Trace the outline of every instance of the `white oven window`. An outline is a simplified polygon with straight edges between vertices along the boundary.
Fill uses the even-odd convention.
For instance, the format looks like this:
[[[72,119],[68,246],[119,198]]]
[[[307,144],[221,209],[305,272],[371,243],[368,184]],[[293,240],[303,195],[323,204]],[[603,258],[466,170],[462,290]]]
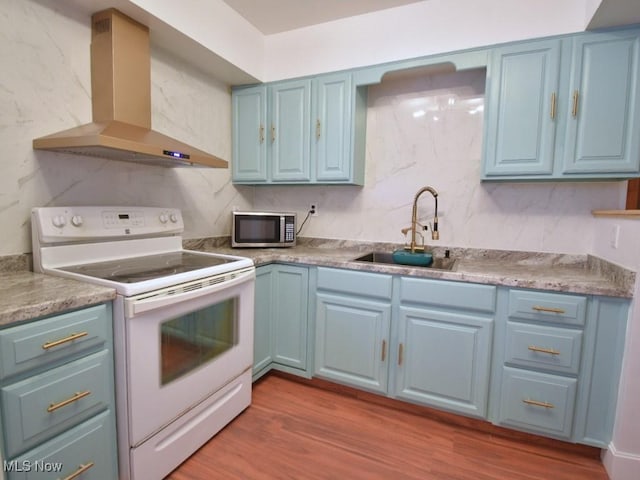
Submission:
[[[160,329],[161,361],[160,381],[161,385],[165,385],[183,376],[218,357],[238,344],[237,296],[191,313],[163,322]]]

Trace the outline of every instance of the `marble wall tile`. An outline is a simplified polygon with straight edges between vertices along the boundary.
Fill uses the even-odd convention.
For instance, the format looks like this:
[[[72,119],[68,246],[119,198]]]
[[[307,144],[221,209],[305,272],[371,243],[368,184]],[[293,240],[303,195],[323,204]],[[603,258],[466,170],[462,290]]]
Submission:
[[[37,206],[86,205],[142,205],[179,207],[184,213],[186,238],[228,235],[230,228],[230,207],[250,208],[254,190],[250,187],[237,188],[231,184],[230,169],[186,168],[174,169],[32,150],[31,139],[90,122],[91,117],[90,56],[90,19],[54,2],[31,0],[4,0],[0,5],[0,56],[5,61],[0,88],[0,144],[4,152],[0,157],[0,236],[0,255],[31,252],[30,209]],[[154,129],[225,159],[231,160],[231,97],[227,86],[162,51],[152,49],[151,69],[152,125]]]

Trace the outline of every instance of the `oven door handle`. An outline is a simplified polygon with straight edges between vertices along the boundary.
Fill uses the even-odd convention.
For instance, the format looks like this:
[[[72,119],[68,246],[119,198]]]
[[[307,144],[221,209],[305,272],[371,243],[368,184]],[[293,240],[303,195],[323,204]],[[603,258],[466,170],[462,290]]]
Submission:
[[[182,293],[168,293],[173,289],[175,292],[175,287],[169,287],[161,290],[153,296],[144,298],[133,298],[125,300],[125,313],[127,318],[131,318],[135,316],[149,311],[190,300],[221,291],[227,289],[255,278],[255,270],[253,267],[244,271],[236,273],[234,278],[229,280],[193,290],[189,290]],[[186,284],[197,284],[207,280],[206,278]],[[143,295],[138,297],[145,297]]]

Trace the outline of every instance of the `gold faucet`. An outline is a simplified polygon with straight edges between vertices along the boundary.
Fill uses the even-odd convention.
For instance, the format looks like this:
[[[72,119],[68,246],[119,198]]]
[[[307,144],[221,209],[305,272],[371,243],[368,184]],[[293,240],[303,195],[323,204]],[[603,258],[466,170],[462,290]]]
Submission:
[[[415,196],[412,209],[411,229],[411,236],[410,251],[414,254],[416,250],[420,250],[424,251],[424,245],[420,247],[416,245],[416,231],[418,222],[417,219],[417,203],[419,198],[423,193],[428,192],[433,195],[435,202],[435,210],[433,223],[431,227],[432,233],[432,240],[439,240],[438,223],[438,205],[437,200],[438,194],[436,190],[429,186],[425,186],[418,191]],[[402,231],[406,233],[407,229]]]

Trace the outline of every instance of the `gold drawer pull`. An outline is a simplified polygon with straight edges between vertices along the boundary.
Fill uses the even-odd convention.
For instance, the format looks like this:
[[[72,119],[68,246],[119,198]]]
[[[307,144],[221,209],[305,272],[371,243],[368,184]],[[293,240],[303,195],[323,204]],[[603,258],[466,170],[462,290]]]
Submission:
[[[46,350],[72,341],[83,337],[88,335],[88,331],[83,331],[85,332],[73,333],[69,335],[70,336],[55,341],[47,342],[42,345],[42,348]]]
[[[316,125],[316,139],[319,140],[321,136],[321,124],[319,119],[318,118]]]
[[[522,399],[523,403],[534,406],[550,409],[554,408],[554,405],[550,403],[527,399]]]
[[[552,355],[559,355],[560,353],[559,351],[549,348],[545,348],[539,347],[532,345],[528,346],[528,350],[535,352],[544,353]]]
[[[578,109],[579,91],[575,90],[573,94],[573,98],[572,115],[574,118],[577,117]]]
[[[94,466],[94,462],[89,462],[85,464],[80,464],[77,470],[73,473],[63,479],[64,480],[72,480],[76,478]]]
[[[381,360],[383,363],[386,359],[386,340],[382,340],[382,347]]]
[[[552,120],[554,120],[556,115],[556,107],[557,103],[556,94],[557,93],[553,92],[551,98],[551,107],[550,116]]]
[[[532,310],[534,310],[538,312],[555,313],[560,314],[564,314],[566,313],[564,309],[548,307],[538,306],[537,305],[532,307]]]
[[[398,365],[402,365],[403,359],[403,352],[404,348],[402,343],[399,344],[398,357]]]
[[[265,130],[264,125],[260,124],[259,129],[259,142],[260,144],[264,143],[265,138],[264,131]]]
[[[61,408],[81,399],[91,394],[89,390],[82,392],[77,392],[71,397],[61,402],[57,403],[53,403],[47,408],[47,412],[51,413]]]

